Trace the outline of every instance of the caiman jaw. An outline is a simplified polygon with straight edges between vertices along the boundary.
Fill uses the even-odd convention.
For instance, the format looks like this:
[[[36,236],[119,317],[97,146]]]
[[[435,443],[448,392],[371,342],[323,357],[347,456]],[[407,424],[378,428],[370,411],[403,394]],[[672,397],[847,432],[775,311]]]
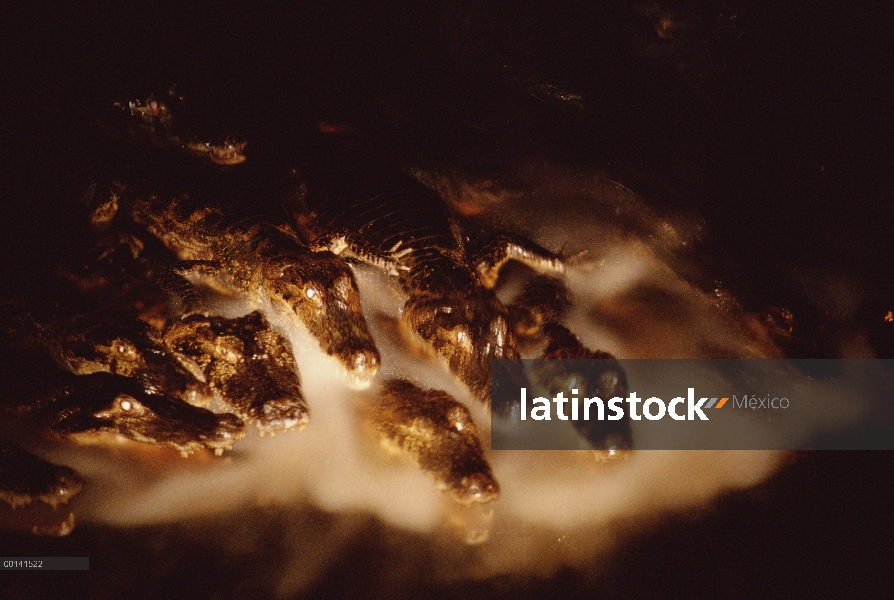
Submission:
[[[61,412],[60,418],[49,424],[51,429],[61,434],[87,442],[97,438],[102,439],[107,434],[116,434],[135,441],[172,447],[185,454],[204,448],[221,452],[243,436],[245,424],[233,414],[216,414],[168,396],[146,393],[134,380],[104,373],[78,377],[78,386],[62,401],[70,409]]]
[[[340,359],[342,363],[347,365],[346,370],[349,375],[352,379],[352,387],[359,390],[365,389],[369,387],[380,366],[380,358],[378,352],[375,348],[358,350],[348,355],[347,359]]]
[[[81,491],[84,481],[77,473],[70,468],[53,464],[10,445],[0,442],[0,502],[4,502],[14,508],[29,504],[33,501],[38,500],[53,507],[66,502]]]

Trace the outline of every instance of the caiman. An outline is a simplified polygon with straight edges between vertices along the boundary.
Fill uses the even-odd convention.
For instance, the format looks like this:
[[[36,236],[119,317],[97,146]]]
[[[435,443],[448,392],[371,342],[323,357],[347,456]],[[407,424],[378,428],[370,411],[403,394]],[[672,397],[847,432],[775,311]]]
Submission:
[[[0,378],[4,391],[2,406],[5,413],[29,422],[58,436],[84,442],[101,441],[105,438],[118,436],[139,442],[172,447],[184,455],[205,448],[219,454],[243,436],[244,423],[233,414],[216,414],[203,408],[194,406],[164,393],[149,392],[139,380],[102,371],[84,375],[77,375],[60,369],[46,358],[26,349],[11,357],[8,363],[14,366]]]
[[[159,97],[153,95],[144,100],[133,100],[114,104],[118,112],[111,121],[124,121],[121,125],[105,123],[107,131],[118,137],[124,135],[139,144],[145,137],[155,145],[162,148],[172,148],[222,167],[230,167],[243,163],[246,159],[244,151],[247,143],[231,136],[225,136],[214,139],[202,139],[194,135],[186,135],[177,131],[171,108],[184,103],[184,99],[177,95],[173,88]]]
[[[422,389],[405,380],[393,379],[384,383],[381,393],[367,419],[375,426],[381,445],[388,451],[410,457],[419,467],[434,478],[439,489],[448,492],[455,501],[463,504],[491,502],[499,495],[499,487],[484,456],[476,428],[468,408],[443,391]]]
[[[161,186],[150,189],[143,184],[131,182],[126,186],[118,182],[111,191],[118,196],[129,217],[164,243],[181,260],[159,274],[159,281],[165,289],[183,299],[185,315],[196,311],[200,297],[190,278],[197,278],[223,285],[230,292],[242,297],[254,308],[265,307],[268,299],[273,308],[291,322],[307,329],[327,355],[334,358],[358,384],[367,385],[379,367],[380,357],[361,310],[359,293],[352,272],[342,259],[329,252],[312,252],[292,234],[288,225],[268,216],[244,217],[245,212],[234,205],[224,207],[200,193],[166,192]]]
[[[80,492],[83,486],[83,480],[74,470],[48,462],[10,444],[0,441],[0,500],[15,508],[38,501],[54,507],[66,502]]]
[[[262,433],[306,426],[308,414],[290,344],[270,327],[266,319],[257,311],[237,319],[196,315],[172,321],[162,332],[140,320],[127,316],[83,308],[82,312],[66,315],[57,309],[37,319],[31,311],[12,318],[15,328],[11,334],[44,349],[62,367],[76,375],[107,373],[132,378],[149,394],[173,396],[193,406],[208,407],[218,399],[226,412],[232,412],[245,422],[255,424]]]
[[[99,229],[98,240],[86,246],[86,256],[75,255],[69,263],[79,267],[62,269],[63,277],[89,298],[90,305],[104,311],[99,322],[94,317],[88,327],[90,343],[85,343],[86,332],[72,326],[71,320],[83,330],[86,315],[81,314],[44,333],[59,355],[67,340],[79,335],[82,342],[67,350],[66,363],[85,362],[88,356],[104,356],[100,349],[112,346],[109,341],[114,337],[119,347],[141,347],[143,356],[128,352],[142,364],[131,364],[129,369],[122,368],[119,354],[111,354],[116,363],[111,371],[147,379],[149,362],[154,366],[155,377],[148,377],[156,388],[182,396],[183,380],[192,376],[191,385],[203,392],[183,398],[193,404],[209,407],[212,396],[222,404],[215,408],[235,414],[248,424],[254,424],[263,433],[306,426],[308,414],[290,344],[256,311],[243,317],[232,319],[194,314],[183,319],[169,318],[166,295],[153,281],[171,262],[166,248],[152,248],[152,242],[161,243],[152,236],[139,236],[110,224],[117,209],[117,197],[91,206],[91,229]],[[177,360],[179,364],[164,356],[165,351]],[[93,368],[111,367],[106,363]],[[152,328],[142,321],[152,322]]]
[[[46,357],[25,349],[14,351],[3,349],[3,362],[7,367],[0,375],[0,386],[4,390],[0,407],[7,416],[57,437],[83,444],[106,443],[117,445],[122,438],[153,445],[171,447],[185,455],[203,448],[220,454],[242,436],[243,423],[231,414],[218,415],[164,394],[148,393],[136,379],[104,372],[78,376],[61,370]],[[0,529],[23,529],[34,534],[60,536],[69,534],[75,526],[75,513],[54,510],[80,492],[85,483],[83,478],[71,468],[53,464],[0,439],[0,504],[6,504],[15,509],[12,513],[0,509]],[[41,510],[39,505],[48,505],[52,511]]]
[[[73,530],[75,523],[74,513],[57,510],[60,505],[66,503],[80,492],[83,486],[83,480],[73,469],[51,463],[12,445],[0,441],[0,529],[23,529],[37,535],[65,536]],[[4,503],[16,510],[9,511],[2,508]],[[51,507],[51,510],[41,510],[34,505]]]
[[[626,373],[615,358],[607,352],[590,350],[561,322],[571,303],[566,288],[554,277],[535,277],[509,306],[510,319],[522,346],[545,346],[532,368],[533,383],[538,386],[550,397],[575,387],[602,398],[625,397],[628,392]],[[604,451],[601,456],[607,458],[626,457],[625,452],[634,448],[629,418],[617,421],[597,421],[575,420],[571,423],[594,449]]]
[[[200,380],[207,383],[214,394],[220,397],[227,408],[247,423],[255,424],[261,434],[294,428],[304,429],[308,421],[308,408],[302,393],[297,368],[290,343],[271,328],[268,322],[257,310],[248,315],[232,319],[194,314],[179,320],[173,320],[164,331],[164,341],[170,352]]]
[[[198,380],[165,350],[161,334],[155,328],[135,318],[83,308],[80,312],[69,312],[53,307],[49,309],[29,311],[12,319],[15,324],[10,336],[21,336],[23,340],[45,348],[53,359],[62,367],[77,375],[84,375],[101,372],[135,378],[148,393],[173,395],[190,404],[201,406],[211,404],[212,394],[207,384]]]
[[[323,160],[296,174],[296,180],[286,195],[286,204],[294,216],[296,229],[313,250],[332,253],[378,266],[395,277],[407,296],[401,317],[408,330],[436,353],[476,398],[489,403],[490,360],[520,358],[515,333],[510,325],[508,311],[493,291],[501,266],[514,259],[545,273],[561,274],[565,267],[560,257],[517,235],[493,233],[461,223],[438,194],[402,172],[373,164],[369,158],[341,155]]]

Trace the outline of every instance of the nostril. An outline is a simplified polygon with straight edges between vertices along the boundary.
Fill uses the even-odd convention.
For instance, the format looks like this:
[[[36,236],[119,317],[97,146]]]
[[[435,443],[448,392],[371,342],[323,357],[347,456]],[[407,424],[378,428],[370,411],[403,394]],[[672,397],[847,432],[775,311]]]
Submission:
[[[461,482],[462,494],[466,501],[488,502],[496,499],[499,494],[499,486],[493,478],[483,473],[479,472],[463,478]]]
[[[380,358],[378,352],[374,350],[360,350],[353,353],[350,362],[355,372],[362,372],[377,369],[380,362]]]

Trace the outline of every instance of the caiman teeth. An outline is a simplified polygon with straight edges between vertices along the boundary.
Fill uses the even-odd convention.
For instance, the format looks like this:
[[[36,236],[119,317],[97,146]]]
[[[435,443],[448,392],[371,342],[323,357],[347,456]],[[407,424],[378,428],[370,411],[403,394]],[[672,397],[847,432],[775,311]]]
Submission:
[[[379,369],[381,360],[378,352],[375,349],[371,350],[358,350],[352,353],[347,359],[342,361],[343,367],[351,382],[350,386],[354,389],[361,390],[368,388]]]

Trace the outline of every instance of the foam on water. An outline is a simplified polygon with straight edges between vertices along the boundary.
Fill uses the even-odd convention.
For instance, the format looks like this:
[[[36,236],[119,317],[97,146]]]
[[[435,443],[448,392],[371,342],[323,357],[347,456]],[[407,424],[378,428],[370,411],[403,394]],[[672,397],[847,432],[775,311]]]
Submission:
[[[177,521],[261,505],[312,505],[346,516],[367,512],[396,527],[436,537],[440,543],[455,543],[446,525],[454,508],[447,496],[436,491],[431,479],[408,462],[386,456],[361,421],[359,408],[375,400],[378,384],[358,392],[303,328],[272,312],[268,304],[260,307],[293,345],[310,411],[308,428],[261,439],[254,428],[221,459],[203,456],[183,459],[175,453],[157,451],[154,458],[125,449],[67,447],[51,457],[80,471],[88,483],[75,505],[80,519],[120,526]],[[533,235],[546,247],[588,251],[568,270],[567,281],[575,304],[566,322],[590,348],[607,350],[623,358],[650,357],[774,356],[777,352],[751,316],[688,283],[662,258],[688,242],[678,229],[652,215],[638,200],[585,177],[586,185],[569,185],[561,172],[532,192],[530,203],[506,209],[507,218],[548,224]],[[665,512],[703,504],[724,491],[753,486],[775,471],[783,456],[777,452],[638,452],[628,462],[602,463],[589,452],[502,452],[490,452],[490,460],[503,492],[494,507],[490,539],[463,569],[478,576],[511,571],[549,574],[563,565],[581,565],[614,542],[611,524],[623,519],[650,520]],[[489,417],[441,364],[406,347],[397,322],[403,298],[392,282],[372,268],[356,267],[364,309],[383,358],[377,381],[399,376],[446,391],[470,407],[488,446]],[[538,197],[548,192],[561,199],[584,197],[586,209],[573,214],[550,214]],[[255,308],[231,300],[214,306],[214,311],[232,317]],[[311,577],[291,573],[283,582],[283,594],[304,585]],[[326,539],[319,539],[319,548],[328,548]],[[638,213],[635,229],[627,224]],[[309,535],[303,528],[295,536]]]

